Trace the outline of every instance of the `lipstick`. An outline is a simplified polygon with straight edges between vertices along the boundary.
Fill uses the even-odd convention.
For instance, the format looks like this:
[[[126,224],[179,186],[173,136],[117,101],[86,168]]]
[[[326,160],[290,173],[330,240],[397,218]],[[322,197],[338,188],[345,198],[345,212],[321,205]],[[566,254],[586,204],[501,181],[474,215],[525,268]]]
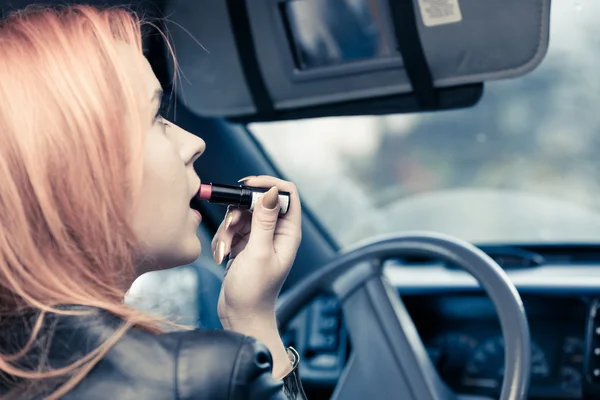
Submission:
[[[192,208],[195,208],[194,203],[199,200],[205,200],[213,203],[230,205],[253,211],[257,203],[270,188],[260,188],[242,185],[237,186],[210,183],[208,184],[201,184],[197,195],[192,201]],[[279,201],[280,209],[279,213],[283,215],[287,213],[290,205],[290,192],[279,191]]]

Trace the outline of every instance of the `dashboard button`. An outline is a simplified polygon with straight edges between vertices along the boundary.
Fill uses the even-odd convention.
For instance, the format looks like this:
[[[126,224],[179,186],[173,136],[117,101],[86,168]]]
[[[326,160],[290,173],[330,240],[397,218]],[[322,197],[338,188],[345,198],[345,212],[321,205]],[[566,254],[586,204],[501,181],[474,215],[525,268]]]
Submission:
[[[335,351],[337,346],[337,336],[334,334],[326,334],[319,333],[311,335],[309,346],[313,351]]]
[[[319,327],[321,331],[326,332],[330,332],[334,333],[337,332],[339,324],[338,323],[338,318],[334,317],[324,317],[319,320]]]
[[[308,334],[308,346],[314,351],[334,351],[337,349],[339,328],[339,317],[330,315],[324,311],[332,308],[334,304],[338,304],[336,299],[326,298],[315,302],[311,313],[311,317]],[[339,314],[339,307],[337,309]]]
[[[309,362],[312,368],[329,369],[333,369],[337,366],[338,362],[338,357],[334,354],[320,354],[309,360]]]
[[[576,396],[576,398],[581,398],[582,376],[580,371],[575,368],[571,367],[562,367],[560,371],[560,385],[563,390],[569,394]]]
[[[326,298],[322,300],[321,305],[321,312],[325,315],[338,315],[340,311],[340,306],[338,300],[335,298]]]

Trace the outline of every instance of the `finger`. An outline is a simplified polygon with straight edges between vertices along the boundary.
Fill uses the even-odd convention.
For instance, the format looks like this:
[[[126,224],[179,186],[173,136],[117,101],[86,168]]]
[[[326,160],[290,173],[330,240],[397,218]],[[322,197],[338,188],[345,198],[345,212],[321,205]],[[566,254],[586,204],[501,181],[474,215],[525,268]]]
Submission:
[[[236,217],[230,225],[227,231],[227,234],[220,233],[214,237],[212,245],[215,261],[220,264],[218,258],[216,255],[216,251],[219,241],[225,237],[225,242],[224,253],[226,256],[229,252],[231,258],[231,249],[237,245],[242,239],[247,243],[247,237],[251,229],[251,213],[245,210],[241,210],[241,217]],[[230,244],[227,237],[232,234],[232,238]],[[243,250],[243,248],[237,252]]]
[[[237,235],[233,242],[230,251],[229,255],[230,259],[232,259],[238,256],[240,252],[244,250],[246,247],[248,243],[249,237],[249,235],[245,235],[241,236]]]
[[[251,227],[252,213],[247,210],[241,210],[242,214],[240,220],[234,224],[232,223],[229,229],[233,231],[238,235],[246,235],[251,232]]]
[[[276,186],[274,186],[262,196],[255,207],[252,217],[251,228],[248,241],[248,247],[253,249],[254,253],[268,253],[272,252],[273,246],[273,239],[279,216],[279,192]]]
[[[243,210],[233,206],[228,206],[226,215],[223,222],[223,226],[225,230],[229,229],[230,227],[234,227],[242,221]]]
[[[290,206],[287,214],[279,216],[279,220],[276,229],[275,239],[273,243],[273,248],[278,250],[278,254],[287,258],[293,258],[301,240],[302,232],[301,221],[302,213],[298,191],[296,187],[293,183],[269,176],[258,176],[256,177],[249,177],[244,183],[245,185],[259,187],[267,187],[273,184],[279,189],[290,193]]]
[[[223,220],[213,238],[211,245],[212,250],[214,251],[220,239],[229,234],[230,235],[240,232],[246,234],[250,229],[250,224],[251,216],[249,211],[240,209],[236,207],[229,206]]]
[[[232,208],[228,212],[223,222],[218,229],[211,244],[214,259],[217,264],[221,264],[226,256],[229,252],[236,234],[240,232],[246,232],[250,229],[251,219],[250,213],[236,208]]]
[[[263,188],[269,188],[276,186],[279,191],[285,191],[290,193],[290,203],[288,211],[285,215],[280,216],[280,219],[287,220],[299,226],[301,223],[301,204],[297,188],[293,183],[277,178],[270,176],[263,175],[259,176],[250,176],[242,183],[247,186],[251,186]]]
[[[236,208],[229,206],[221,223],[217,229],[215,234],[211,243],[211,248],[213,252],[215,251],[218,243],[223,236],[227,229],[235,220],[239,220],[241,216],[240,210]]]
[[[235,247],[239,242],[243,240],[246,242],[247,242],[249,230],[248,228],[248,232],[244,233],[240,232],[238,232],[235,234],[231,244],[231,248]]]

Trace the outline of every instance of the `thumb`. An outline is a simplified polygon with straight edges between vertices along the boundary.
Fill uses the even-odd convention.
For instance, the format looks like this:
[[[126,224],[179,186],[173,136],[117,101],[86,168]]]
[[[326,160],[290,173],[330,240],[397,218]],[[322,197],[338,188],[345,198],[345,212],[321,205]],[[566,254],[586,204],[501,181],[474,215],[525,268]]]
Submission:
[[[278,188],[274,186],[270,190],[263,194],[257,202],[252,217],[250,236],[248,242],[248,246],[254,247],[258,250],[259,248],[266,249],[271,249],[273,245],[274,232],[277,224],[279,212],[279,193]]]

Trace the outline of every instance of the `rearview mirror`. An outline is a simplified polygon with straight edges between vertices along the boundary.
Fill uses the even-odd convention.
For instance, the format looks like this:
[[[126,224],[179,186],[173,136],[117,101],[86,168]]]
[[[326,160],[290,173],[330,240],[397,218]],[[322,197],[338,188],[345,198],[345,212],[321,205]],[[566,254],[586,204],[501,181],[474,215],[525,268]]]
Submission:
[[[444,1],[416,0],[207,0],[196,2],[172,0],[167,5],[168,27],[182,74],[178,95],[181,102],[199,115],[225,117],[244,122],[330,116],[397,113],[440,110],[472,106],[481,98],[484,81],[520,76],[534,69],[546,55],[549,31],[550,0],[448,0]]]

